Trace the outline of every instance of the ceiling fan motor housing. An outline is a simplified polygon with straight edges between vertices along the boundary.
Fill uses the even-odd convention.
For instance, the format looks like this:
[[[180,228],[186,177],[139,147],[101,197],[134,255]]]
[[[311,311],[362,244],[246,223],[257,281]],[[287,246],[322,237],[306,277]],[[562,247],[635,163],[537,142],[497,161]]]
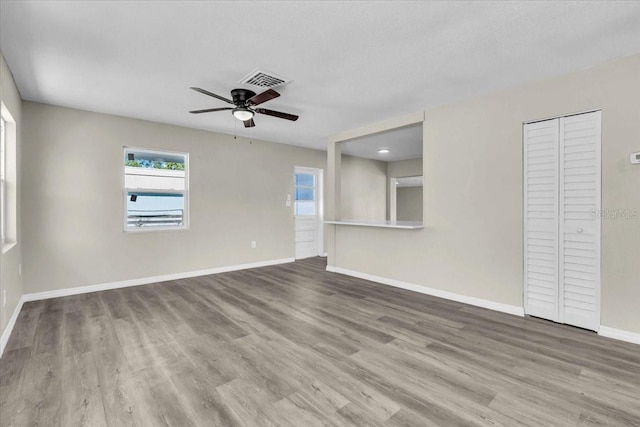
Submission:
[[[231,94],[234,104],[240,106],[246,105],[247,101],[256,95],[253,91],[245,89],[232,89]]]

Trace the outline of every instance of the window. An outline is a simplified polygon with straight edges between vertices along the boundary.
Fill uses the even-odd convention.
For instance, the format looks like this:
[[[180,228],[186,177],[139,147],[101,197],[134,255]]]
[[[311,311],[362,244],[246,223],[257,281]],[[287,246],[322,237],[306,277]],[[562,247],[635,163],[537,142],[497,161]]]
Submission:
[[[304,215],[316,215],[316,203],[315,192],[316,190],[315,175],[311,173],[295,173],[295,179],[294,186],[295,184],[294,214],[295,216]]]
[[[124,192],[125,206],[124,231],[139,231],[165,229],[184,229],[188,227],[188,154],[171,152],[155,151],[124,147]]]
[[[0,241],[3,246],[6,241],[6,225],[7,209],[6,186],[6,155],[5,126],[6,126],[4,118],[0,116],[0,204],[1,208],[0,215]]]
[[[17,244],[17,170],[16,154],[17,150],[16,128],[16,123],[5,104],[0,102],[0,245],[2,249],[2,253],[5,253]]]

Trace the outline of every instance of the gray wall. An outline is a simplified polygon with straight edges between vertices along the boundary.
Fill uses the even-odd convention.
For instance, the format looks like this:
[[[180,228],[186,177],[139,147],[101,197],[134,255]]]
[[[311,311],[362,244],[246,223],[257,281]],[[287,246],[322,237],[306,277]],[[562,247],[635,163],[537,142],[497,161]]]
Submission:
[[[326,168],[326,152],[242,138],[234,140],[232,136],[144,121],[28,102],[23,102],[23,145],[25,164],[23,206],[24,242],[24,273],[25,293],[45,291],[294,257],[294,224],[292,207],[285,207],[286,195],[292,193],[294,166]],[[123,233],[123,182],[122,145],[189,152],[190,156],[190,229],[186,231],[162,231],[139,233]],[[257,240],[257,249],[250,249],[251,240]]]
[[[14,224],[15,235],[9,236],[16,244],[5,252],[6,248],[0,251],[0,334],[4,333],[5,329],[12,314],[16,307],[23,292],[22,278],[19,274],[19,266],[21,262],[22,251],[21,218],[20,214],[21,180],[20,160],[21,156],[22,104],[20,96],[10,71],[7,66],[4,57],[0,54],[0,98],[10,112],[16,124],[16,146],[17,152],[7,153],[9,157],[16,157],[15,165],[8,165],[15,168],[11,174],[15,176],[14,182],[8,186],[9,197],[14,198],[17,204],[17,210],[16,215],[9,218],[10,222]],[[2,295],[6,290],[6,305],[2,305]]]
[[[387,165],[387,174],[389,178],[396,177],[419,176],[423,174],[423,158],[414,158],[416,159],[411,159],[388,162]]]
[[[388,162],[387,165],[387,185],[390,186],[390,178],[406,177],[411,176],[421,176],[423,173],[423,158],[410,159]],[[402,202],[398,197],[398,192],[396,198],[397,209],[396,207],[397,220],[408,220],[400,217],[399,212],[403,211],[402,217],[413,217],[418,218],[410,220],[423,221],[422,206],[423,202],[421,193],[418,200],[418,198],[409,199],[406,195],[410,193],[414,193],[419,190],[403,191]],[[389,195],[392,189],[388,186],[387,211],[387,219],[390,219],[390,202]],[[410,209],[412,213],[406,212],[406,209]],[[403,206],[399,206],[401,202]]]
[[[341,189],[341,209],[340,214],[342,219],[379,220],[385,220],[387,209],[387,162],[351,156],[343,155],[341,165],[342,176]]]
[[[396,213],[398,221],[423,221],[423,187],[400,187],[396,189]]]
[[[640,166],[629,163],[629,154],[640,149],[640,55],[613,61],[594,68],[441,107],[426,112],[424,126],[425,228],[421,230],[390,230],[361,227],[337,226],[329,248],[329,261],[334,266],[515,306],[523,306],[523,191],[522,124],[527,121],[602,108],[602,197],[604,209],[640,211]],[[602,325],[640,333],[640,219],[618,218],[602,220]]]

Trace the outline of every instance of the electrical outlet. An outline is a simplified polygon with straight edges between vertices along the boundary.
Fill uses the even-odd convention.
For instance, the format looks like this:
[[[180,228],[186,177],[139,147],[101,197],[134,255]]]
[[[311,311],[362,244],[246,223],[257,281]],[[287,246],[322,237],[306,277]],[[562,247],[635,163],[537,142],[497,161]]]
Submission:
[[[256,241],[251,241],[251,248],[254,249],[257,247]]]
[[[6,290],[3,290],[2,304],[4,308],[5,305],[6,307]]]

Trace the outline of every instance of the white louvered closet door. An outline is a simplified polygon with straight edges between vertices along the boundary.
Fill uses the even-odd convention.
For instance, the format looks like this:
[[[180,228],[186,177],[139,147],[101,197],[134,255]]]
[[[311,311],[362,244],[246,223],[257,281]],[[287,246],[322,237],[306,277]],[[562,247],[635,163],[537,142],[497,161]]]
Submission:
[[[559,230],[562,243],[560,247],[560,322],[569,324],[592,330],[598,330],[600,323],[600,217],[597,213],[601,211],[601,111],[560,118],[560,204],[560,213]]]
[[[524,190],[525,234],[524,238],[525,274],[525,310],[527,314],[598,331],[600,320],[600,221],[598,213],[601,208],[601,112],[593,112],[528,124],[524,128]]]
[[[559,167],[559,130],[558,119],[524,125],[524,204],[525,226],[524,246],[525,266],[525,309],[528,314],[559,322],[559,273],[558,269],[559,249],[558,245]]]

